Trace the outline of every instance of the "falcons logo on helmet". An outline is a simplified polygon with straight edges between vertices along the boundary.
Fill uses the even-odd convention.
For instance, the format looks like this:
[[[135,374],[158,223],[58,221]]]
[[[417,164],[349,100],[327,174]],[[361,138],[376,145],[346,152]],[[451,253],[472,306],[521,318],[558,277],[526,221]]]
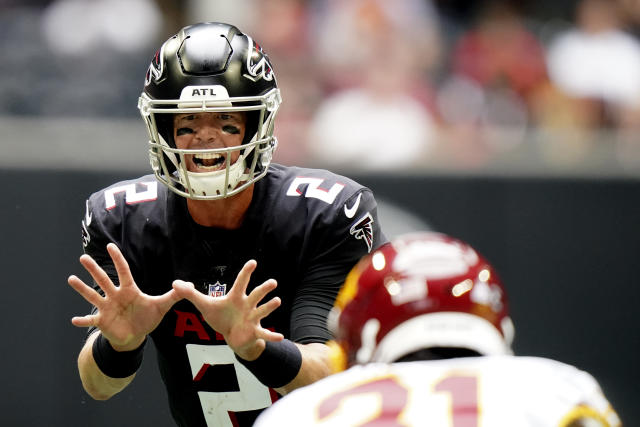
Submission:
[[[364,216],[357,221],[350,229],[350,234],[354,236],[356,239],[360,239],[364,240],[370,253],[373,243],[373,226],[372,228],[373,220],[371,214],[367,212]]]
[[[150,64],[145,77],[145,87],[151,83],[152,79],[156,82],[160,79],[163,73],[164,67],[164,44],[155,54]]]
[[[273,80],[273,69],[267,57],[261,47],[247,35],[251,47],[249,53],[247,54],[246,67],[249,74],[243,74],[243,76],[255,82],[262,79],[269,81]]]

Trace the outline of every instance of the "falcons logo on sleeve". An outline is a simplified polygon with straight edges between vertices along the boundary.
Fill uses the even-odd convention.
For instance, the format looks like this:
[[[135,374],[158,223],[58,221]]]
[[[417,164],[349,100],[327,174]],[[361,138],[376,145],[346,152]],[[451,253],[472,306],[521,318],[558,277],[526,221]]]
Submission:
[[[357,239],[362,239],[366,243],[368,250],[368,254],[371,251],[373,243],[373,226],[372,228],[373,220],[371,214],[367,212],[364,216],[357,221],[350,229],[350,234],[354,236]]]
[[[90,241],[91,237],[89,231],[89,225],[91,224],[93,216],[89,206],[89,200],[86,200],[86,209],[85,216],[81,223],[82,231],[82,241],[83,247],[87,247]]]

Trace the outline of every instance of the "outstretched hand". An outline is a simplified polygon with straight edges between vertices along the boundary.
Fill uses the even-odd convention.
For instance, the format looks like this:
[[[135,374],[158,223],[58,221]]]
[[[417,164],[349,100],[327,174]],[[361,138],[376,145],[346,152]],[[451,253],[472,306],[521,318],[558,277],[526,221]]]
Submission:
[[[230,290],[226,295],[219,297],[214,297],[203,294],[195,289],[193,283],[177,280],[173,281],[173,288],[180,297],[189,300],[200,312],[208,324],[215,330],[223,335],[226,342],[237,355],[248,360],[253,360],[261,353],[266,341],[279,341],[283,339],[283,334],[270,331],[261,326],[260,321],[281,305],[280,298],[275,297],[259,306],[260,301],[277,286],[276,280],[270,279],[253,289],[247,296],[246,292],[250,278],[257,265],[256,260],[250,260],[243,266]]]
[[[99,310],[94,314],[72,317],[72,324],[78,327],[97,327],[117,351],[125,351],[132,350],[140,346],[148,334],[156,328],[166,313],[180,298],[173,289],[160,296],[151,296],[144,293],[138,288],[133,278],[126,260],[117,246],[112,243],[108,243],[107,250],[114,263],[119,281],[119,286],[115,286],[105,271],[87,254],[80,256],[80,262],[104,292],[104,297],[93,288],[74,275],[68,278],[69,285],[87,301],[95,306]]]

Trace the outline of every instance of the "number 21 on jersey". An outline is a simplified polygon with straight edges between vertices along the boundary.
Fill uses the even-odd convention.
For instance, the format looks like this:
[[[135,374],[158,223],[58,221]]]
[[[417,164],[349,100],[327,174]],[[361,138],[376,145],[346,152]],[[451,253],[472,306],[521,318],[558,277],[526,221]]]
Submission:
[[[416,390],[411,391],[396,377],[390,376],[368,381],[332,395],[322,401],[316,409],[318,425],[343,425],[369,427],[380,425],[388,426],[425,425],[449,425],[453,427],[478,427],[478,418],[479,414],[477,396],[478,381],[474,375],[449,375],[440,379],[434,384],[429,394],[420,393]],[[426,402],[411,400],[410,396],[429,396]],[[427,408],[431,418],[425,423],[424,415]],[[415,409],[420,409],[419,414]]]

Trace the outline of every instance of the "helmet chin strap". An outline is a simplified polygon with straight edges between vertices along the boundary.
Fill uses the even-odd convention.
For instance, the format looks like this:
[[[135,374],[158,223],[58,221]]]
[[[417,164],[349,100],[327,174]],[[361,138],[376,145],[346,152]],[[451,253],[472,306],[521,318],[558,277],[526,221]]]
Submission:
[[[246,166],[245,155],[241,155],[235,163],[229,167],[229,174],[227,186],[225,190],[226,169],[210,172],[195,172],[187,171],[182,167],[178,168],[181,180],[186,190],[190,190],[189,192],[199,196],[213,196],[222,195],[234,189],[241,182],[249,178],[249,174],[245,174]]]
[[[245,173],[246,169],[246,157],[254,150],[254,146],[250,146],[244,150],[235,163],[229,167],[229,176],[226,190],[225,185],[227,168],[210,172],[192,172],[187,170],[185,165],[182,165],[177,154],[167,150],[163,150],[165,154],[173,164],[178,172],[181,184],[187,192],[196,196],[220,196],[236,188],[238,184],[251,178],[251,174]],[[169,147],[162,135],[158,134],[158,138],[163,146]],[[252,141],[256,138],[257,134],[253,136]]]

